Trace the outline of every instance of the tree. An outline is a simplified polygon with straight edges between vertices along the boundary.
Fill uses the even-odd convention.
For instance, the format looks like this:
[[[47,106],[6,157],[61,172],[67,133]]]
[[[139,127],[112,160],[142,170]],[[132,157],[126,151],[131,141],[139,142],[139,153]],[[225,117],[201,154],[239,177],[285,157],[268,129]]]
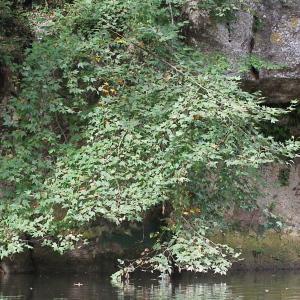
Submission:
[[[163,0],[135,1],[88,1],[78,0],[57,14],[41,39],[33,43],[23,67],[22,89],[18,97],[12,98],[5,113],[3,125],[6,129],[1,138],[0,181],[5,188],[1,196],[0,253],[2,258],[30,247],[25,236],[41,240],[43,245],[47,245],[60,252],[73,248],[81,237],[82,231],[95,219],[101,217],[117,224],[127,221],[140,222],[148,211],[155,206],[168,207],[165,224],[161,232],[154,236],[156,242],[151,250],[146,249],[141,258],[129,263],[114,278],[124,277],[137,268],[148,268],[167,273],[175,268],[204,272],[211,269],[218,273],[225,273],[237,256],[230,247],[212,243],[206,236],[209,223],[222,215],[228,205],[253,202],[256,195],[255,175],[261,165],[286,158],[292,159],[299,146],[297,141],[289,141],[284,144],[262,134],[259,127],[262,121],[276,122],[278,117],[292,109],[285,110],[265,107],[259,97],[240,90],[238,78],[227,78],[202,54],[183,44],[179,31],[184,24],[179,18],[182,1],[169,1],[167,6]]]

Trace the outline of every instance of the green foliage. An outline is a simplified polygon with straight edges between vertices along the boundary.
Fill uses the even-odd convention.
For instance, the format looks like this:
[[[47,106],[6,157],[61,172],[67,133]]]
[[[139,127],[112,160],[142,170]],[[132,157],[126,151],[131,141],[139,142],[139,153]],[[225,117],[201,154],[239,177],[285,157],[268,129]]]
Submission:
[[[0,0],[0,65],[16,63],[20,63],[22,61],[24,48],[28,45],[28,41],[31,37],[31,33],[28,27],[28,23],[26,18],[18,8],[17,1]]]
[[[299,105],[296,105],[295,109],[292,111],[287,115],[283,115],[280,119],[276,126],[273,126],[273,124],[269,122],[262,122],[261,126],[262,130],[263,133],[267,136],[273,136],[276,141],[284,142],[285,141],[289,139],[294,138],[298,139],[299,137],[298,131],[297,129],[299,125],[299,120],[300,110]]]
[[[252,28],[254,33],[256,33],[262,29],[263,29],[264,25],[264,22],[261,17],[259,17],[255,15],[252,17],[254,17],[253,28]]]
[[[202,222],[199,219],[189,223],[186,219],[182,218],[181,221],[186,221],[182,224],[164,229],[171,233],[171,237],[165,241],[161,242],[161,236],[150,251],[147,247],[141,254],[141,257],[135,260],[125,262],[119,259],[120,266],[120,270],[112,275],[112,281],[116,283],[129,278],[130,273],[139,270],[145,271],[150,270],[159,272],[163,276],[172,274],[175,265],[178,271],[188,271],[204,273],[210,270],[216,273],[225,274],[232,264],[232,261],[237,260],[240,254],[233,251],[234,250],[226,245],[214,243],[205,236],[208,228],[203,226]]]
[[[284,66],[270,62],[255,55],[251,54],[243,59],[240,63],[239,70],[241,72],[246,72],[253,67],[258,70],[275,70],[284,67]]]
[[[270,207],[264,209],[264,216],[265,216],[267,220],[265,224],[264,225],[264,229],[266,230],[271,229],[275,230],[279,232],[281,231],[284,225],[284,223],[282,219],[272,212],[272,208],[274,211],[274,208]]]
[[[200,8],[205,10],[209,12],[212,17],[218,20],[223,20],[228,21],[233,19],[236,13],[244,2],[244,0],[200,0],[198,4]]]
[[[143,0],[123,2],[114,0],[94,1],[78,0],[58,12],[39,40],[33,43],[23,67],[22,89],[18,97],[12,98],[4,114],[0,151],[0,183],[2,188],[0,210],[0,258],[20,252],[29,247],[28,236],[60,252],[73,248],[91,222],[103,218],[117,224],[142,221],[148,211],[155,206],[170,207],[167,224],[168,231],[153,248],[145,263],[148,269],[169,273],[174,268],[204,272],[210,269],[218,273],[225,273],[235,255],[231,248],[211,243],[205,236],[207,224],[218,217],[222,217],[224,210],[233,203],[244,205],[255,200],[256,190],[254,173],[261,165],[286,158],[292,159],[300,144],[293,140],[281,143],[260,133],[260,123],[264,121],[277,122],[278,118],[290,110],[264,107],[258,97],[240,90],[238,78],[226,78],[215,71],[219,68],[204,68],[206,60],[196,51],[182,44],[179,33],[182,23],[177,23],[181,1]],[[127,274],[134,270],[125,264],[125,269],[118,274]]]

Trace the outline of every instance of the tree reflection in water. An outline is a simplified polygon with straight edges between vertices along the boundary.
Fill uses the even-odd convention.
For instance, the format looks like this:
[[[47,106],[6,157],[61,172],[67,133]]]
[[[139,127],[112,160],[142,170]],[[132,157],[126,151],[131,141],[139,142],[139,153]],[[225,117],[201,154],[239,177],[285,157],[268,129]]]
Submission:
[[[300,274],[291,272],[267,273],[258,272],[256,273],[239,273],[224,277],[218,277],[196,276],[192,274],[185,274],[178,278],[170,280],[158,280],[152,277],[146,276],[137,276],[127,285],[118,288],[111,285],[110,278],[106,275],[86,274],[76,275],[72,274],[58,275],[7,275],[0,277],[0,300],[102,300],[129,300],[133,299],[142,300],[165,300],[169,299],[182,300],[293,300],[299,300],[300,290]],[[81,283],[82,285],[74,285],[74,283]]]

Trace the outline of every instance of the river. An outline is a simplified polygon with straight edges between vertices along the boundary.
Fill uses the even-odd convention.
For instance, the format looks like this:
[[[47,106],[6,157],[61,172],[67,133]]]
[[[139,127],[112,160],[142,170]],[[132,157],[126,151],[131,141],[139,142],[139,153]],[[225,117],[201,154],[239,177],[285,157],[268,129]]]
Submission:
[[[96,299],[107,300],[111,300],[118,299],[122,300],[137,299],[143,300],[154,299],[164,300],[170,299],[187,300],[191,299],[208,300],[300,300],[300,272],[260,272],[244,273],[240,272],[223,277],[206,277],[187,274],[172,280],[159,280],[146,276],[139,276],[133,279],[130,284],[121,288],[112,286],[108,276],[92,275],[83,274],[79,275],[70,274],[66,275],[9,275],[0,277],[0,300],[68,300],[92,300]]]

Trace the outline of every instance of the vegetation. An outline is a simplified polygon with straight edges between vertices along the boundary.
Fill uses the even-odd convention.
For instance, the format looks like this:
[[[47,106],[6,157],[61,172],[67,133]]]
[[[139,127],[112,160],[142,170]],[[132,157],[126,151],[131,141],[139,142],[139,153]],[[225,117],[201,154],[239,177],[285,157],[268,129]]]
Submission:
[[[17,96],[11,97],[4,112],[1,126],[0,167],[1,200],[0,209],[0,258],[6,257],[32,247],[30,241],[34,240],[61,253],[74,248],[91,222],[103,218],[120,226],[125,222],[141,222],[152,208],[160,207],[164,216],[161,231],[153,234],[153,248],[144,250],[140,258],[129,262],[120,261],[121,269],[113,278],[127,278],[129,273],[137,269],[156,270],[163,274],[184,270],[203,272],[210,270],[224,274],[238,256],[228,245],[215,244],[206,237],[210,229],[217,229],[225,210],[232,205],[246,205],[254,202],[257,195],[256,181],[259,168],[264,164],[293,158],[300,144],[293,140],[279,142],[261,133],[260,124],[266,121],[274,123],[293,108],[282,109],[264,107],[259,97],[240,90],[238,78],[227,78],[218,71],[220,66],[206,65],[206,57],[183,43],[180,30],[186,23],[180,19],[180,10],[184,0],[112,1],[77,0],[60,8],[28,51],[22,70],[21,86]]]
[[[29,43],[31,36],[30,30],[28,26],[28,23],[24,14],[18,13],[12,8],[17,5],[17,1],[11,1],[1,0],[0,3],[0,62],[1,67],[5,64],[21,63],[23,58],[23,49],[29,46]]]
[[[199,8],[203,9],[209,12],[210,15],[214,18],[218,20],[223,20],[227,21],[232,19],[235,17],[235,13],[241,8],[245,1],[243,0],[202,0],[204,1],[199,1],[198,4]]]

